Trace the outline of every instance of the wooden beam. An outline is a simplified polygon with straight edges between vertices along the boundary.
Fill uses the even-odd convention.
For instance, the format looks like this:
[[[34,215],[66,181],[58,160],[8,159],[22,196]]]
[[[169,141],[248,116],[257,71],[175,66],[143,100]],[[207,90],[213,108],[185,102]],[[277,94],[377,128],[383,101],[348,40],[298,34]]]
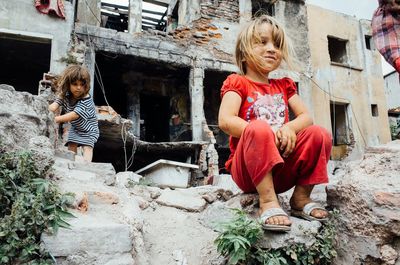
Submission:
[[[146,24],[153,26],[157,26],[159,24],[156,22],[150,21],[146,21],[142,20],[142,25],[143,23]]]
[[[143,2],[144,2],[157,5],[165,7],[168,7],[169,6],[169,2],[171,1],[167,0],[143,0]]]
[[[107,6],[103,7],[102,6],[102,10],[112,12],[121,14],[126,15],[128,14],[128,10],[124,10],[116,9],[109,7],[105,7]]]
[[[142,29],[145,30],[151,29],[155,29],[155,27],[145,26],[147,25],[142,25]]]
[[[121,15],[112,14],[104,12],[101,12],[101,16],[102,15],[109,17],[120,18],[124,18],[122,17],[121,16]]]
[[[161,19],[151,18],[153,17],[142,16],[142,19],[144,19],[152,21],[159,23]]]
[[[123,6],[114,4],[106,3],[102,2],[101,5],[101,6],[105,6],[119,9],[123,9],[127,10],[128,8],[128,6]]]
[[[143,8],[142,13],[154,14],[155,15],[163,16],[165,14],[162,12],[153,11],[144,9]]]

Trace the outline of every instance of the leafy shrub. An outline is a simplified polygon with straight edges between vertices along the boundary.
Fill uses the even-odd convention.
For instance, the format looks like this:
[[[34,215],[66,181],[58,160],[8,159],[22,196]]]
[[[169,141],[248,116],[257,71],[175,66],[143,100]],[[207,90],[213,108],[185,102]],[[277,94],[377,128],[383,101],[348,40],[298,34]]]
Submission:
[[[44,250],[40,245],[40,236],[42,232],[56,233],[59,227],[68,227],[69,225],[65,220],[72,215],[66,209],[73,199],[69,194],[62,195],[54,184],[50,181],[41,176],[33,161],[32,156],[29,152],[11,153],[0,151],[0,264],[49,264],[54,263],[51,255]]]
[[[247,217],[246,213],[235,208],[236,215],[233,221],[222,224],[223,231],[217,238],[215,242],[217,246],[217,251],[223,255],[229,257],[228,264],[235,264],[246,261],[250,254],[253,245],[259,240],[263,233],[263,231],[260,225]]]
[[[316,240],[313,245],[307,248],[304,244],[294,244],[275,249],[261,249],[257,244],[264,234],[260,223],[248,217],[245,212],[235,209],[235,217],[232,221],[222,224],[222,231],[215,241],[217,247],[217,251],[228,259],[228,264],[235,265],[235,264],[258,265],[299,265],[318,264],[323,265],[331,263],[337,254],[335,250],[335,240],[336,229],[332,220],[323,225],[320,231],[316,236]],[[331,214],[335,219],[339,213],[334,210]]]

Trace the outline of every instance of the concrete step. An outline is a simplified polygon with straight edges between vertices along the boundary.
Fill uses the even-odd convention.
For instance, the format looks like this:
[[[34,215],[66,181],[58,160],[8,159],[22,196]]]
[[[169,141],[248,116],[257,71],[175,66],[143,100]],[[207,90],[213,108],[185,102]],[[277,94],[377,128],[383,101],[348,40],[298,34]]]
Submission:
[[[67,220],[71,225],[70,229],[61,228],[56,235],[42,234],[42,239],[47,250],[55,257],[65,257],[77,255],[79,253],[85,253],[87,259],[100,256],[104,257],[108,257],[109,261],[104,260],[102,264],[107,264],[119,257],[123,257],[124,263],[112,263],[115,264],[134,264],[131,254],[132,250],[132,240],[130,234],[130,226],[127,224],[120,223],[112,219],[105,215],[83,214],[77,211],[72,212],[78,218],[74,218]]]

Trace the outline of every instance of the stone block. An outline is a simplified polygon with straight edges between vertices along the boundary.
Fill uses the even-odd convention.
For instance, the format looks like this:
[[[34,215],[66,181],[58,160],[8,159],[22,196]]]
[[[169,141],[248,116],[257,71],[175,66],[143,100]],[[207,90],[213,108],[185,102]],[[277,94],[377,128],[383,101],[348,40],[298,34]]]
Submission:
[[[130,238],[130,227],[126,224],[116,223],[115,221],[105,218],[100,218],[74,212],[77,218],[68,220],[72,227],[68,229],[61,228],[56,235],[42,234],[42,239],[48,251],[55,257],[64,257],[73,255],[80,252],[95,253],[98,255],[107,254],[130,253],[132,249],[132,242]]]
[[[138,183],[139,183],[140,179],[142,179],[142,176],[131,171],[127,171],[123,172],[120,172],[116,174],[116,183],[118,187],[126,187],[126,186],[129,182]]]
[[[162,205],[168,206],[193,212],[199,212],[203,210],[207,204],[205,200],[198,195],[188,193],[177,190],[171,190],[167,189],[167,190],[162,191],[161,196],[155,201]]]
[[[97,176],[103,180],[106,185],[114,185],[115,183],[115,178],[116,172],[114,168],[111,163],[93,163],[95,162],[89,163],[84,163],[74,163],[74,169],[91,172],[96,174]]]

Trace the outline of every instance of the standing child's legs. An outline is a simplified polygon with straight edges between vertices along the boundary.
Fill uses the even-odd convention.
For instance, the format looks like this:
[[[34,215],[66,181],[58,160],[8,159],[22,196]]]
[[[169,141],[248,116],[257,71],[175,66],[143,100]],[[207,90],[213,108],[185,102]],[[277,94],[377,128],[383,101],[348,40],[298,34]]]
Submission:
[[[76,155],[77,153],[78,144],[76,143],[68,142],[68,150],[73,151]]]
[[[83,150],[83,157],[85,161],[90,162],[92,161],[93,153],[93,148],[90,146],[82,146]]]

